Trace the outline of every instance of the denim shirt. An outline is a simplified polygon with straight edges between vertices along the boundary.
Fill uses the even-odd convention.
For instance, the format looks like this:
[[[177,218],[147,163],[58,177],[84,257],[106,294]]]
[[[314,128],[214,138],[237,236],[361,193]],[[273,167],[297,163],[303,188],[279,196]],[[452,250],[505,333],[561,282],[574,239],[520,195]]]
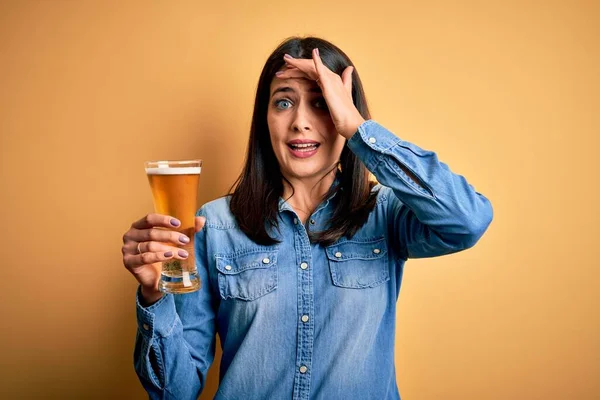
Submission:
[[[135,371],[152,399],[195,399],[204,387],[208,370],[214,358],[216,332],[220,336],[222,351],[219,389],[214,399],[232,400],[301,399],[345,400],[350,399],[399,399],[394,362],[396,303],[400,290],[405,262],[408,258],[435,257],[471,248],[484,233],[492,219],[492,205],[461,176],[453,173],[434,153],[402,140],[370,119],[362,124],[347,144],[378,180],[376,205],[367,221],[351,239],[343,238],[329,246],[310,243],[307,231],[325,230],[338,194],[320,204],[304,226],[290,206],[281,199],[279,209],[279,243],[271,246],[258,245],[242,233],[230,211],[228,197],[207,203],[197,213],[206,217],[205,227],[195,235],[196,263],[202,283],[200,291],[182,295],[165,295],[155,304],[145,308],[137,301],[138,328],[134,356]],[[403,168],[418,178],[420,185],[412,180]]]

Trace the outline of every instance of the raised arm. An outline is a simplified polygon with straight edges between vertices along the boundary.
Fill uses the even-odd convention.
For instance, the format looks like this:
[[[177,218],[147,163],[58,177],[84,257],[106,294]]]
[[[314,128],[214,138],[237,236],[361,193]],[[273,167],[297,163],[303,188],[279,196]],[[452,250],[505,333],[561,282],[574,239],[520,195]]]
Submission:
[[[474,190],[464,177],[453,173],[446,164],[439,161],[437,155],[431,151],[424,150],[413,144],[402,140],[374,121],[370,120],[360,125],[357,131],[348,141],[348,145],[385,188],[382,194],[388,196],[388,206],[391,234],[398,253],[403,259],[410,258],[432,257],[457,252],[473,246],[485,232],[493,217],[492,205],[487,198]]]

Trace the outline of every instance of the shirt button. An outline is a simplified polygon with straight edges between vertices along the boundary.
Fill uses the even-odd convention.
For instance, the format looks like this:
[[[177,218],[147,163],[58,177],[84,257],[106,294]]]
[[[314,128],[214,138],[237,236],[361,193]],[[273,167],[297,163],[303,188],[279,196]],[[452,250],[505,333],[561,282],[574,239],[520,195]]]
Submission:
[[[373,137],[371,137],[368,139],[369,143],[373,144],[376,143],[376,139]]]
[[[342,253],[340,252],[336,252],[335,255],[336,258],[340,258],[342,257]]]
[[[306,270],[308,268],[308,264],[304,262],[302,264],[301,262],[300,268],[304,270]]]
[[[226,265],[225,268],[225,270],[230,271],[232,268],[232,266],[230,265]]]
[[[303,367],[302,365],[299,369],[300,373],[304,374],[305,373],[306,373],[308,369],[307,367],[303,365]]]
[[[298,223],[298,219],[296,218],[294,218],[293,222],[296,226]]]
[[[375,254],[379,254],[380,253],[380,249],[374,249],[373,252]]]
[[[314,225],[316,222],[314,219],[311,219],[310,222],[310,224]]]
[[[302,322],[306,322],[304,323],[308,322],[309,318],[308,315],[303,315],[301,318]]]
[[[265,258],[262,260],[263,264],[268,264],[270,262],[269,258]]]
[[[145,323],[142,325],[144,330],[148,331],[150,328],[148,324]]]

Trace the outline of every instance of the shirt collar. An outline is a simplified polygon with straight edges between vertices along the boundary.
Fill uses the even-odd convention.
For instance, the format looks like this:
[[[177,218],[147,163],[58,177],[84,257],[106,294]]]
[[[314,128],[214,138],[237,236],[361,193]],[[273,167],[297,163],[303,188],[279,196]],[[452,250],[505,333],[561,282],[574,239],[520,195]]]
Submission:
[[[285,211],[285,210],[294,212],[292,208],[284,199],[280,197],[279,202],[279,212]],[[315,211],[316,212],[325,207],[329,204],[330,200],[336,196],[338,191],[336,191],[322,202]],[[341,171],[338,170],[335,177],[331,187],[333,187],[339,184],[341,180]]]

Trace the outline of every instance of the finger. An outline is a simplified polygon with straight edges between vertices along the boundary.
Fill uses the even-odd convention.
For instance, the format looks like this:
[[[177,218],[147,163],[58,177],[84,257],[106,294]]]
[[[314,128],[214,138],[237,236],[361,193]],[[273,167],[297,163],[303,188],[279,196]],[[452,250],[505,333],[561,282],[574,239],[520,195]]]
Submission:
[[[303,78],[312,80],[312,78],[305,73],[298,69],[294,67],[293,69],[288,69],[284,71],[279,71],[275,74],[277,78],[282,79]]]
[[[141,252],[137,254],[137,245],[136,248],[136,255],[146,253],[163,253],[165,258],[170,258],[174,255],[177,256],[179,248],[171,246],[165,243],[159,242],[140,242],[139,248]]]
[[[157,253],[145,252],[140,254],[128,255],[124,256],[123,261],[124,265],[129,269],[131,269],[146,265],[152,264],[168,260],[172,258],[176,254],[171,251]]]
[[[324,69],[326,68],[321,60],[318,48],[314,48],[312,53],[313,63],[319,79],[320,81],[325,75],[325,71]]]
[[[284,56],[284,60],[287,64],[297,68],[309,76],[313,80],[317,78],[317,72],[314,68],[314,66],[310,59],[296,59],[287,54]]]
[[[123,256],[133,254],[138,254],[142,251],[138,252],[138,247],[137,249],[138,244],[137,242],[130,240],[132,241],[127,241],[122,247],[122,254]],[[140,245],[141,247],[141,242]]]
[[[342,76],[342,81],[346,89],[349,94],[352,94],[352,86],[353,84],[352,79],[352,75],[354,68],[353,66],[349,66],[343,71]]]
[[[205,224],[206,220],[206,218],[202,216],[198,216],[200,217],[195,217],[195,232],[198,232],[202,230]]]
[[[127,254],[123,257],[123,262],[126,267],[131,268],[138,267],[142,265],[152,264],[174,258],[175,259],[184,260],[189,257],[189,253],[185,249],[169,246],[163,243],[153,242],[144,242],[139,245],[143,253]]]
[[[181,246],[190,243],[190,238],[184,234],[176,231],[174,231],[156,228],[146,229],[142,230],[132,229],[125,235],[127,243],[134,242],[136,247],[138,242],[149,242],[153,241],[173,244]]]
[[[314,64],[312,59],[311,58],[307,59],[300,59],[294,58],[290,56],[290,58],[284,58],[284,61],[287,68],[296,68],[314,70]]]
[[[180,248],[174,247],[165,241],[160,242],[156,241],[147,241],[141,242],[129,241],[128,243],[122,246],[122,253],[123,257],[131,255],[138,255],[143,253],[152,252],[165,252],[172,251],[175,255]],[[175,244],[179,246],[184,246],[185,244],[180,240]],[[178,236],[180,239],[182,235],[179,234]]]
[[[169,250],[165,252],[153,253],[148,252],[148,253],[137,254],[133,255],[129,255],[123,258],[123,263],[126,267],[130,269],[139,267],[143,265],[148,265],[166,261],[171,259],[184,260],[188,258],[188,252],[182,249],[177,250]]]
[[[179,220],[170,216],[153,213],[151,213],[137,221],[132,224],[132,227],[138,229],[147,229],[155,227],[164,227],[169,228],[178,227],[182,224]]]

